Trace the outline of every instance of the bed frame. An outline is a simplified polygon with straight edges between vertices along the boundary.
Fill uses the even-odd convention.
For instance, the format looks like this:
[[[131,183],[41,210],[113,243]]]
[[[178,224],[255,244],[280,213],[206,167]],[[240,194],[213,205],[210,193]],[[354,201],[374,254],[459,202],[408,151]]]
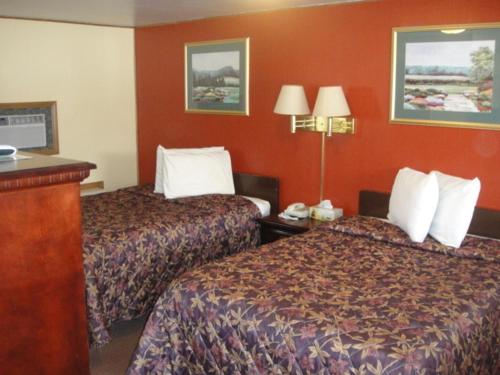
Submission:
[[[271,214],[277,214],[279,211],[279,179],[275,177],[262,176],[238,172],[234,172],[233,177],[236,194],[250,196],[266,200],[270,202],[271,206]]]
[[[468,233],[476,235],[500,239],[500,211],[477,207],[476,206],[475,210]],[[390,194],[388,193],[364,190],[359,192],[359,214],[362,215],[383,218],[387,218],[389,203]]]

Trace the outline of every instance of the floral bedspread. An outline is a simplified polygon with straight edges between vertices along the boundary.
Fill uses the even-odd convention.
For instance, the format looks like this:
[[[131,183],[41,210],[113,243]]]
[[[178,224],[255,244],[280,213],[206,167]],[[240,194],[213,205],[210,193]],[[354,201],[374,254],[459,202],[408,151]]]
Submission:
[[[109,328],[113,322],[132,319],[150,311],[159,296],[174,278],[184,272],[209,261],[250,248],[254,248],[260,243],[259,228],[255,219],[261,214],[255,205],[243,197],[226,195],[213,195],[167,200],[160,195],[152,192],[151,186],[122,189],[117,191],[82,198],[83,224],[83,248],[89,332],[91,344],[97,347],[110,341]]]
[[[461,249],[444,248],[430,238],[420,245],[411,243],[404,232],[389,224],[373,218],[351,217],[322,225],[304,234],[272,243],[255,250],[222,259],[186,273],[172,283],[155,305],[128,369],[129,374],[481,374],[500,374],[500,280],[500,241],[468,238]]]

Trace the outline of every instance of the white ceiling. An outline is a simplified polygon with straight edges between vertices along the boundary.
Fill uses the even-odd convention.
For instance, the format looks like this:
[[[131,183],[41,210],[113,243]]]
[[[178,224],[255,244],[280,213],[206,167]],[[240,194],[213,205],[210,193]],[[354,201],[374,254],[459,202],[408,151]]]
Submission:
[[[0,17],[48,20],[92,24],[130,27],[151,25],[178,22],[196,19],[288,8],[322,5],[337,3],[363,1],[367,0],[0,0]]]

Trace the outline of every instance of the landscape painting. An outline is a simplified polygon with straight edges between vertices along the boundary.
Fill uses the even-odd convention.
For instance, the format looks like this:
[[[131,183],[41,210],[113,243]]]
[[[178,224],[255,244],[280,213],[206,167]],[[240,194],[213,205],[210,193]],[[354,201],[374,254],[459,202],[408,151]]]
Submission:
[[[404,95],[405,109],[413,110],[419,109],[439,111],[474,112],[491,112],[493,100],[493,81],[495,46],[495,40],[485,40],[483,41],[463,41],[416,43],[407,43],[406,48],[405,80]]]
[[[500,24],[478,24],[476,25],[461,25],[415,28],[394,28],[393,33],[392,79],[391,90],[391,122],[404,124],[419,125],[462,127],[500,130]]]
[[[220,113],[225,114],[248,114],[248,39],[186,44],[186,112]]]
[[[228,52],[200,53],[193,54],[192,59],[193,91],[193,101],[203,103],[212,103],[216,102],[229,103],[239,103],[240,99],[240,81],[239,77],[240,65],[240,55],[239,51],[230,51]]]

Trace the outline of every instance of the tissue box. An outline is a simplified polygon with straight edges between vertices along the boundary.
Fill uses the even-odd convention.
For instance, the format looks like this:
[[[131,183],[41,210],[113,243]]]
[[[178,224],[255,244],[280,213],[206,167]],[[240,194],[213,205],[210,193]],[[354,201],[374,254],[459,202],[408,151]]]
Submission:
[[[341,208],[331,208],[333,209],[314,206],[310,208],[310,218],[315,220],[328,221],[334,220],[338,218],[343,216],[343,209]]]

